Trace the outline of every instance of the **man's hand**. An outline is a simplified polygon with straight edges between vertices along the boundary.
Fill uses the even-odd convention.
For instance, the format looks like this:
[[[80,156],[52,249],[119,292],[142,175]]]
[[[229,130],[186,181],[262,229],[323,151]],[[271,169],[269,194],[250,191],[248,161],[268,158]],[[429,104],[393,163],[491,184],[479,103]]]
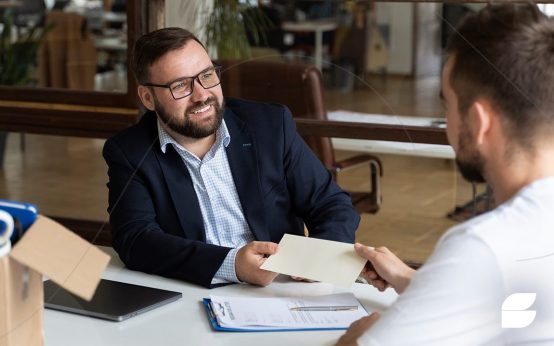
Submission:
[[[370,264],[362,272],[362,276],[381,291],[385,290],[388,285],[392,286],[399,294],[403,292],[410,282],[412,276],[415,271],[408,266],[397,257],[389,250],[385,247],[373,248],[356,243],[355,246],[356,253],[361,257],[369,260]]]
[[[337,342],[336,346],[357,346],[357,339],[366,331],[377,321],[380,316],[379,313],[375,312],[368,316],[362,318],[352,323],[348,330],[346,332]]]
[[[268,286],[278,274],[270,271],[263,270],[259,268],[263,263],[268,255],[274,255],[278,250],[278,244],[270,242],[265,242],[253,241],[240,249],[237,253],[235,260],[235,270],[237,277],[240,281],[262,286]]]

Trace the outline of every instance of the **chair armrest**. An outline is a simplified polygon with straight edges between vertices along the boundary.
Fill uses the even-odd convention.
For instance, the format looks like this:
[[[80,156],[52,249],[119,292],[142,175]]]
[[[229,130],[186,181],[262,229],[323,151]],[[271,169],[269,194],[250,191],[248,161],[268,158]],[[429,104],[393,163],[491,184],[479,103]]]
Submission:
[[[377,157],[373,155],[367,154],[361,154],[336,162],[332,165],[331,171],[335,174],[342,170],[350,168],[364,163],[373,161],[378,166],[379,170],[379,176],[383,176],[383,170],[381,160]]]
[[[382,163],[381,163],[380,159],[373,155],[367,154],[361,154],[335,163],[330,169],[334,179],[337,180],[337,175],[340,171],[365,163],[369,163],[371,190],[369,193],[373,205],[377,206],[375,212],[378,210],[382,200],[381,195],[379,177],[383,175]]]

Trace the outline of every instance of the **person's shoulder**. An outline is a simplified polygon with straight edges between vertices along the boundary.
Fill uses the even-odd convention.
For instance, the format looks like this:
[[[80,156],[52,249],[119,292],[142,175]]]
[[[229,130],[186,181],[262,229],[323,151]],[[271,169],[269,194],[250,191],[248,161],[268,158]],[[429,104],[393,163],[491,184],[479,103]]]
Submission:
[[[151,142],[152,136],[153,134],[157,134],[157,128],[156,117],[155,113],[151,112],[146,112],[140,119],[137,123],[127,128],[120,131],[113,136],[108,139],[108,142],[116,142],[120,144],[131,143],[137,144],[143,141],[147,142]]]
[[[537,234],[541,229],[550,233],[550,226],[554,220],[554,179],[543,180],[524,187],[507,201],[490,211],[461,224],[465,226],[467,232],[477,233],[482,236],[493,237],[501,237],[505,239],[508,237],[520,237],[526,235]]]
[[[237,116],[241,118],[259,117],[260,115],[269,116],[283,116],[283,114],[287,113],[288,108],[284,105],[276,103],[266,102],[261,102],[241,99],[231,98],[225,98],[225,107],[231,111]]]
[[[291,129],[295,127],[291,112],[283,104],[259,102],[239,99],[225,98],[225,120],[228,125],[235,124],[241,128],[245,128],[252,132],[261,134],[274,133],[278,129]]]
[[[470,238],[475,237],[484,240],[493,236],[502,224],[506,223],[506,217],[505,212],[502,207],[500,207],[474,217],[447,230],[439,240],[439,244],[461,238]]]
[[[450,229],[441,238],[439,243],[456,242],[461,238],[475,238],[486,244],[501,258],[512,258],[515,253],[522,254],[526,252],[546,252],[537,250],[544,248],[546,244],[551,244],[554,240],[554,235],[551,231],[551,226],[554,222],[554,196],[543,189],[534,188],[534,191],[526,187],[508,201],[488,212],[473,218]]]
[[[150,146],[157,136],[157,126],[155,113],[151,112],[146,112],[137,123],[127,128],[122,130],[107,140],[104,146],[104,150],[109,150],[110,147],[116,146],[129,153],[137,150],[142,152],[144,148]]]

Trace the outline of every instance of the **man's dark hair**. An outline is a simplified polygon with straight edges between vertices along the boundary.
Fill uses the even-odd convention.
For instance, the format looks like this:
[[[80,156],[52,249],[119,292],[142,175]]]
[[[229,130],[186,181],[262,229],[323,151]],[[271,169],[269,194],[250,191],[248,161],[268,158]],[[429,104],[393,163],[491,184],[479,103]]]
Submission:
[[[138,83],[142,84],[150,82],[149,69],[156,61],[168,52],[179,49],[186,45],[189,41],[194,40],[204,47],[202,43],[192,33],[185,29],[176,27],[171,27],[153,31],[142,36],[137,40],[133,48],[132,63],[133,72]]]
[[[448,53],[455,58],[450,79],[450,83],[458,98],[460,114],[466,114],[469,108],[478,97],[484,97],[490,101],[493,107],[503,115],[502,123],[509,136],[524,146],[533,146],[533,140],[542,128],[554,126],[554,21],[546,16],[534,4],[491,4],[480,11],[467,17],[449,41]]]

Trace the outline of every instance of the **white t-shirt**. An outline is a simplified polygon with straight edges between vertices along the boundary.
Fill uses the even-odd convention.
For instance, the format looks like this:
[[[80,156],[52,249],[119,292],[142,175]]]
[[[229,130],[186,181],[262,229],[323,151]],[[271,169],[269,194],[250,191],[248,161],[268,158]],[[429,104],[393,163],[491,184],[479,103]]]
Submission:
[[[511,344],[532,345],[542,344],[554,345],[554,177],[534,182],[521,190],[511,199],[494,210],[450,229],[439,241],[433,254],[424,266],[420,268],[403,294],[358,341],[358,345],[498,345]],[[513,293],[536,293],[536,300],[528,310],[536,311],[535,319],[528,327],[513,329],[502,328],[502,302]]]

